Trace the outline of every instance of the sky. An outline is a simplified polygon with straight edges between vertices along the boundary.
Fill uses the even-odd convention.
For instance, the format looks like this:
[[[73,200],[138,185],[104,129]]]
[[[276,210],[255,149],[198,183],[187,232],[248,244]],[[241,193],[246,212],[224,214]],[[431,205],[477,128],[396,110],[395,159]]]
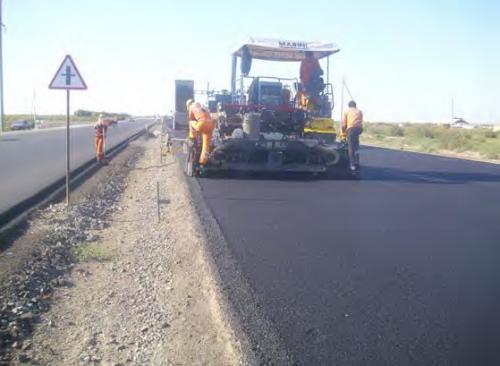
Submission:
[[[66,54],[71,54],[88,87],[88,91],[74,91],[71,95],[71,109],[102,110],[140,115],[169,113],[174,107],[174,79],[194,79],[196,89],[205,89],[209,82],[211,89],[230,89],[231,52],[251,36],[293,40],[335,42],[342,50],[331,58],[330,79],[334,83],[337,105],[335,115],[338,119],[341,82],[344,78],[367,121],[399,122],[444,122],[450,119],[452,98],[455,106],[455,115],[476,123],[500,122],[500,0],[474,0],[350,1],[318,0],[312,3],[287,0],[218,1],[127,0],[3,0],[3,39],[4,101],[6,114],[31,113],[34,107],[38,114],[65,114],[65,92],[48,89],[48,84]],[[254,61],[250,74],[298,77],[299,64]]]

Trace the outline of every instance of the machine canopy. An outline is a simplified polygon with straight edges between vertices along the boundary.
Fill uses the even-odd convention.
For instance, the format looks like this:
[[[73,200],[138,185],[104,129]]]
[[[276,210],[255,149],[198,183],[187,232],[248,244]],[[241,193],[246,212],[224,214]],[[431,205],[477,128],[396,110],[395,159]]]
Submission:
[[[275,39],[250,37],[249,40],[239,47],[232,55],[240,57],[244,57],[247,52],[252,58],[261,60],[282,61],[302,61],[305,57],[305,51],[311,51],[316,59],[320,59],[331,55],[340,51],[337,45],[333,43],[311,42],[286,40],[282,39]]]

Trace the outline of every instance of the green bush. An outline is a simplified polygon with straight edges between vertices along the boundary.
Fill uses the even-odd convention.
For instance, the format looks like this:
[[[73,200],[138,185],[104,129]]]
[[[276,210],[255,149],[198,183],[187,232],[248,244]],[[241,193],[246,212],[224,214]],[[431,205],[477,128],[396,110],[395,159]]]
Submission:
[[[75,117],[76,116],[83,117],[91,117],[93,116],[93,112],[92,111],[82,110],[78,110],[74,112]]]
[[[404,136],[404,129],[396,124],[382,123],[367,123],[364,127],[365,132],[372,135],[376,137],[386,137],[384,136],[400,137]]]
[[[405,129],[405,135],[416,138],[422,139],[426,138],[428,139],[432,139],[436,138],[443,133],[448,130],[442,127],[428,124],[412,124]]]
[[[389,125],[388,134],[389,136],[400,137],[404,136],[404,129],[398,125],[391,125],[390,127]]]
[[[486,130],[484,134],[484,137],[487,138],[497,138],[498,136],[498,135],[495,131],[491,130]]]
[[[474,150],[475,143],[472,139],[471,134],[466,131],[456,129],[454,130],[450,129],[445,133],[441,134],[438,144],[440,148],[448,150],[456,151],[461,152],[469,150]]]

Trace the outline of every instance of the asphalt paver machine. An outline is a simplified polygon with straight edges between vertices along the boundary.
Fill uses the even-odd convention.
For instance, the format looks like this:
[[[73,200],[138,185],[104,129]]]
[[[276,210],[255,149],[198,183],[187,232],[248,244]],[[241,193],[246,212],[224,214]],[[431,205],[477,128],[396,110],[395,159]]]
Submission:
[[[216,125],[214,132],[213,144],[208,163],[202,166],[197,165],[197,158],[200,149],[199,142],[190,148],[186,170],[189,175],[196,175],[216,171],[293,172],[300,172],[318,174],[335,170],[348,172],[348,158],[346,142],[338,141],[332,113],[334,105],[333,87],[329,80],[329,57],[339,51],[338,47],[332,43],[301,42],[273,39],[251,38],[232,53],[231,87],[230,96],[217,104],[216,110],[212,115]],[[269,76],[249,76],[253,59],[281,62],[300,62],[304,59],[306,51],[310,51],[317,60],[327,58],[327,66],[325,78],[319,78],[315,94],[305,92],[298,78],[284,78]]]

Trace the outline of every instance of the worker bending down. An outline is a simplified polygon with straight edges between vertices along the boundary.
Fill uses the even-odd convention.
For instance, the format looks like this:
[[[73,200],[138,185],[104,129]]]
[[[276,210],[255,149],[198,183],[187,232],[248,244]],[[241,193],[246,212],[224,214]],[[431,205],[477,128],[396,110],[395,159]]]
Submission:
[[[348,110],[344,114],[342,122],[342,133],[346,135],[348,144],[348,152],[350,164],[350,169],[354,171],[359,168],[359,137],[363,130],[363,116],[362,111],[358,109],[355,101],[350,101],[348,104]]]
[[[200,103],[196,103],[190,98],[186,103],[188,113],[189,127],[189,138],[195,140],[197,133],[200,133],[202,137],[202,149],[199,160],[199,164],[206,164],[208,161],[211,145],[212,135],[214,128],[214,123],[207,109],[204,108]]]
[[[114,121],[108,118],[106,118],[101,114],[98,119],[97,123],[94,125],[95,133],[95,142],[96,156],[97,162],[101,163],[106,164],[104,147],[107,131],[107,129]]]

